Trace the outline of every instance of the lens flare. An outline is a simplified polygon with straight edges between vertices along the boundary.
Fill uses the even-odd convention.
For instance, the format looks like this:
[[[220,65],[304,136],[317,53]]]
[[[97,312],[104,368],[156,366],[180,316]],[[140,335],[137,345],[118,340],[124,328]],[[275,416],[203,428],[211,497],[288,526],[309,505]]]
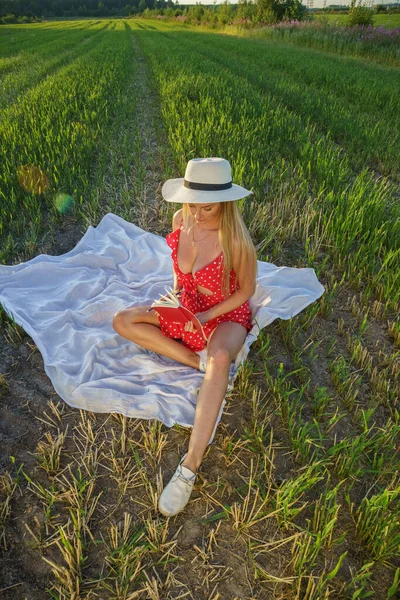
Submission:
[[[34,165],[21,165],[18,169],[17,175],[19,184],[24,190],[33,194],[40,194],[46,190],[49,186],[49,180],[46,174],[38,167]]]
[[[73,198],[69,195],[65,193],[57,193],[54,199],[54,204],[56,209],[62,214],[67,214],[68,212],[72,207],[74,202]]]

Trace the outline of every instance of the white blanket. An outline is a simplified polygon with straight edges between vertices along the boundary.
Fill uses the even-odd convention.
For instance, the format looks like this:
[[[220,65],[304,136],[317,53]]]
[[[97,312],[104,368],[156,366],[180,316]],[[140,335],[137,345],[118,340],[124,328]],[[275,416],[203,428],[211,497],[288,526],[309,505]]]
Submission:
[[[59,396],[71,406],[96,412],[116,412],[130,417],[148,419],[156,418],[169,427],[176,424],[193,427],[197,394],[205,374],[143,348],[117,334],[112,326],[113,314],[127,307],[149,304],[174,283],[170,250],[164,238],[141,229],[110,212],[105,215],[96,228],[90,227],[74,249],[60,256],[40,255],[24,263],[10,266],[0,265],[0,301],[7,312],[32,338],[43,356],[45,371]],[[260,330],[277,318],[289,319],[320,297],[325,292],[312,268],[278,267],[270,263],[258,261],[257,289],[250,301],[254,324],[230,372],[230,386],[235,379],[239,365],[246,357]],[[224,406],[224,400],[211,439],[211,443]]]

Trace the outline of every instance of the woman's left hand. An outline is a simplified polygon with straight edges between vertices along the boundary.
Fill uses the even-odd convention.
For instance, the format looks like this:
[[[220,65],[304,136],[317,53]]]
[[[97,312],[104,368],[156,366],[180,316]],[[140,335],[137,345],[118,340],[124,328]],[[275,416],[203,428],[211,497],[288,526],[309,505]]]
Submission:
[[[207,312],[202,312],[195,315],[202,325],[208,321],[210,320],[208,312],[206,311]],[[193,321],[189,321],[185,323],[184,327],[185,331],[192,332],[196,332],[195,327]]]

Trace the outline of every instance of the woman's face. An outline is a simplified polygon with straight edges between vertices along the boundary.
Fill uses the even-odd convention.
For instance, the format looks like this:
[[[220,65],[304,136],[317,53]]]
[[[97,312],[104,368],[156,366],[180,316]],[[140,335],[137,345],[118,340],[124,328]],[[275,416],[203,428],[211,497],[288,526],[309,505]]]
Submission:
[[[196,223],[203,225],[208,224],[218,224],[219,218],[221,211],[221,202],[216,202],[218,203],[190,204],[188,205],[192,215]]]

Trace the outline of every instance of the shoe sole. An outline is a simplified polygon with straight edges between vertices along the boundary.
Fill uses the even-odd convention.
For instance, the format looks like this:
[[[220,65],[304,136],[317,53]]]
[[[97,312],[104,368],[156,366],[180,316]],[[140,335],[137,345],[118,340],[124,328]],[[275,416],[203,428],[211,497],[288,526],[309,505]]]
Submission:
[[[169,513],[165,511],[161,510],[163,509],[158,508],[159,512],[163,515],[167,517],[176,516],[174,515],[179,513]],[[178,512],[180,512],[179,510]]]

